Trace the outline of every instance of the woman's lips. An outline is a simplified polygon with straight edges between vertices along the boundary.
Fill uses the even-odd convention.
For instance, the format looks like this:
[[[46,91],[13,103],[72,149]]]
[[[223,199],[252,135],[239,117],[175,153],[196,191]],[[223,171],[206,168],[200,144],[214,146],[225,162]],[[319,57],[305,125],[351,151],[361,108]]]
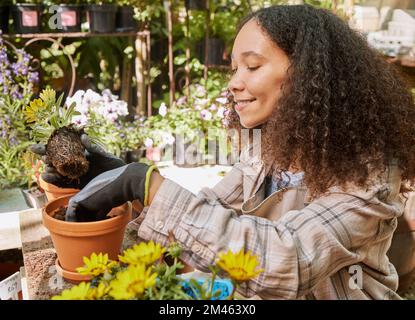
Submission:
[[[249,104],[255,101],[257,99],[254,99],[250,100],[237,101],[235,105],[235,110],[239,112],[246,108]]]

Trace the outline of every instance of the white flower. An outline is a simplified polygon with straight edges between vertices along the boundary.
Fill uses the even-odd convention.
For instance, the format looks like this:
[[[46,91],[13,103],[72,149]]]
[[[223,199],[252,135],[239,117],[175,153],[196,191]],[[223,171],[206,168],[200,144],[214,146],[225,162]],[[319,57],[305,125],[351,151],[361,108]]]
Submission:
[[[224,119],[226,108],[224,107],[220,107],[217,112],[217,116],[222,119],[223,117]]]
[[[201,105],[202,107],[207,105],[209,101],[209,99],[196,99],[195,102],[197,105]]]
[[[166,116],[167,112],[167,107],[165,103],[164,102],[160,105],[159,110],[159,115],[163,116],[162,117]]]
[[[214,111],[217,109],[217,108],[216,104],[211,104],[211,107],[210,105],[209,110]]]
[[[88,89],[84,95],[84,99],[86,100],[86,103],[93,103],[100,102],[102,99],[101,95],[94,91],[90,89]]]
[[[109,89],[105,89],[102,91],[102,95],[103,97],[108,99],[110,101],[119,99],[117,95],[113,95],[111,91]]]
[[[204,96],[206,93],[206,91],[204,87],[200,85],[196,85],[196,96]]]
[[[145,147],[150,148],[153,146],[153,140],[150,138],[146,138],[144,141],[144,143]]]
[[[177,101],[177,105],[179,106],[185,104],[186,100],[187,102],[187,97],[185,96],[180,97]]]
[[[228,99],[225,97],[220,97],[216,99],[216,103],[217,102],[221,104],[226,104],[228,103]]]
[[[76,106],[77,106],[81,105],[85,91],[83,90],[79,90],[75,92],[75,93],[72,97],[68,97],[65,102],[65,105],[69,107],[71,104],[75,102]]]
[[[82,114],[80,115],[76,115],[72,117],[72,123],[76,124],[77,125],[86,125],[88,121],[88,119],[86,115]]]
[[[115,109],[117,114],[121,116],[128,115],[128,104],[124,101],[118,100],[120,101],[114,101],[112,105],[114,109]]]
[[[162,134],[162,138],[163,144],[170,145],[171,145],[175,142],[175,138],[174,137],[171,133],[167,132],[163,132]]]
[[[200,114],[200,115],[203,120],[207,120],[207,121],[212,119],[212,113],[210,111],[206,110],[202,110]]]

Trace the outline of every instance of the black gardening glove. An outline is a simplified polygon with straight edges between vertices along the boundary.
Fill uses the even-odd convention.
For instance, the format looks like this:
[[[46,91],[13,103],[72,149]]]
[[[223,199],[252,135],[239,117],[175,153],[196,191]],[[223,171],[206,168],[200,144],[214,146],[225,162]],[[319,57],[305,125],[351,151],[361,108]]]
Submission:
[[[94,221],[104,219],[111,209],[119,206],[129,201],[138,200],[141,204],[148,205],[148,193],[150,177],[153,170],[157,170],[156,166],[151,166],[141,163],[133,163],[105,172],[91,180],[81,191],[70,199],[66,214],[66,221]]]
[[[48,183],[55,185],[61,188],[70,188],[81,189],[97,176],[102,173],[125,165],[124,161],[107,152],[99,146],[91,142],[86,134],[81,135],[81,141],[86,149],[86,158],[89,162],[89,168],[86,174],[85,174],[78,179],[70,179],[59,174],[53,166],[52,164],[47,161],[46,152],[46,146],[43,144],[36,144],[31,146],[30,150],[38,155],[42,156],[42,160],[46,165],[46,171],[41,175],[43,180]]]

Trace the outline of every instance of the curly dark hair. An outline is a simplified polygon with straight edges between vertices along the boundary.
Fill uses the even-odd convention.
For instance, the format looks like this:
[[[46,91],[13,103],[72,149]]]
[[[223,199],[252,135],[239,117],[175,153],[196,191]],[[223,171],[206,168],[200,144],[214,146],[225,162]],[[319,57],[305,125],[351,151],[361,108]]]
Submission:
[[[278,174],[294,165],[304,171],[305,183],[314,196],[327,192],[332,185],[344,186],[348,183],[352,183],[360,187],[368,185],[372,174],[376,172],[384,172],[391,160],[396,159],[402,171],[402,179],[413,183],[415,176],[415,111],[413,98],[408,86],[395,69],[380,56],[374,49],[370,48],[362,35],[351,29],[346,23],[333,13],[307,5],[286,6],[280,5],[261,9],[251,14],[243,20],[239,28],[252,19],[256,21],[268,37],[286,53],[291,62],[278,105],[269,121],[262,126],[262,156],[270,174]],[[228,118],[231,127],[240,129],[239,117],[231,106]]]

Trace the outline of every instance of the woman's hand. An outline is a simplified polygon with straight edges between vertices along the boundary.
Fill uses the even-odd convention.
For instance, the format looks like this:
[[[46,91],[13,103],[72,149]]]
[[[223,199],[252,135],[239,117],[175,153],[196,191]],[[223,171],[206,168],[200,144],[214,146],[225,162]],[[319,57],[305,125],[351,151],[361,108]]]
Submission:
[[[127,202],[137,200],[145,206],[149,205],[163,180],[163,177],[153,170],[157,170],[156,166],[151,166],[141,163],[133,163],[105,172],[97,176],[88,183],[80,192],[70,199],[66,214],[66,221],[92,221],[104,219],[110,210]]]
[[[86,134],[81,135],[81,141],[86,150],[86,157],[89,162],[89,168],[87,173],[76,180],[65,177],[58,173],[51,163],[48,162],[46,155],[46,146],[43,144],[36,144],[31,146],[30,150],[38,155],[42,156],[42,160],[46,165],[46,170],[41,176],[44,181],[62,188],[70,188],[81,189],[97,176],[102,173],[125,165],[124,161],[107,152],[99,146],[91,142]]]

